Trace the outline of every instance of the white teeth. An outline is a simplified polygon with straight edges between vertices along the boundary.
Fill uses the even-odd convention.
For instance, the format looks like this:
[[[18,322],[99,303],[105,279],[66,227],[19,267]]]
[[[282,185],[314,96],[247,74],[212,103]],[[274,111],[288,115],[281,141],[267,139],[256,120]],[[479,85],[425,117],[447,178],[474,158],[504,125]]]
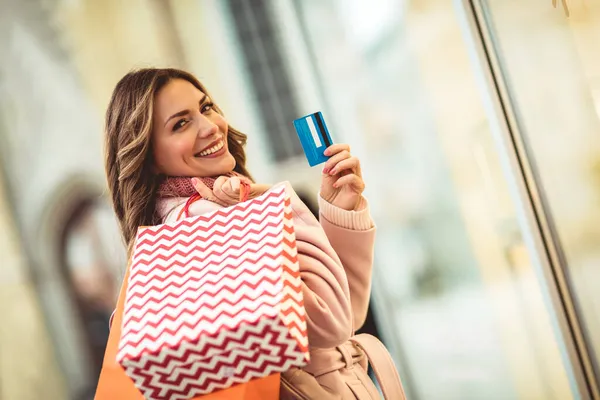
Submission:
[[[212,147],[199,153],[200,156],[206,156],[214,153],[222,149],[224,145],[224,141],[222,139],[219,143]]]

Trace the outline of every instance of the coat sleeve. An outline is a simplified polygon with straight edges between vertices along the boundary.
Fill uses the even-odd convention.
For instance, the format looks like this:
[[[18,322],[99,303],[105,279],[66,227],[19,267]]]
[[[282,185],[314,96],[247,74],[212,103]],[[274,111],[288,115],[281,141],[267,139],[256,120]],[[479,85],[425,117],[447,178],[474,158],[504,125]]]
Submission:
[[[345,271],[339,258],[331,246],[323,229],[315,218],[311,215],[298,216],[294,219],[300,271],[303,288],[303,294],[307,318],[309,341],[311,347],[324,348],[330,348],[340,345],[350,338],[352,334],[352,313],[350,301],[350,292]],[[295,207],[295,213],[299,207]]]
[[[358,330],[364,324],[367,314],[371,291],[374,256],[375,233],[376,229],[371,218],[367,202],[363,199],[362,211],[346,211],[329,204],[319,196],[320,221],[331,245],[340,259],[345,271],[348,280],[353,318],[353,329]]]

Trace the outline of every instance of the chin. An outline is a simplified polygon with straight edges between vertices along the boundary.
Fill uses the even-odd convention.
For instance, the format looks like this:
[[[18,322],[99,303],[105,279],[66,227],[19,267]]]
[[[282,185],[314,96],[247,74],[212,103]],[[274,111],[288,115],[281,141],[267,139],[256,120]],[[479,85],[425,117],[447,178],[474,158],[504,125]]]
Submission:
[[[227,174],[233,171],[236,165],[236,161],[234,157],[229,153],[225,154],[219,160],[215,160],[213,165],[211,166],[209,176],[215,176]]]
[[[224,162],[226,171],[223,173],[228,173],[234,170],[234,169],[236,165],[236,161],[234,157],[229,153],[227,153],[227,156],[223,158],[225,158]]]

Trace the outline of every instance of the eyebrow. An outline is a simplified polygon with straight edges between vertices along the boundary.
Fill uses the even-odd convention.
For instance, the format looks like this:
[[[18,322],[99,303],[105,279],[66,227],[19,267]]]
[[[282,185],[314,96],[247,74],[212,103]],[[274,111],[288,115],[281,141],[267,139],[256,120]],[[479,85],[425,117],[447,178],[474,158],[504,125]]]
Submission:
[[[166,126],[169,121],[174,118],[178,117],[183,116],[189,113],[190,111],[189,109],[185,109],[185,110],[180,111],[172,115],[165,121],[164,126]],[[200,99],[199,104],[201,105],[206,102],[210,100],[206,94],[204,94],[204,96]]]

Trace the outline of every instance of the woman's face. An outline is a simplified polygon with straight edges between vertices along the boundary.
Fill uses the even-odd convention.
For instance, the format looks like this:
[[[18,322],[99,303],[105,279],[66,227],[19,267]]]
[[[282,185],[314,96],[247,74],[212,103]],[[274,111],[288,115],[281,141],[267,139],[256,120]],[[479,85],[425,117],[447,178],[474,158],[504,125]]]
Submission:
[[[158,172],[170,176],[204,177],[221,175],[233,171],[236,161],[230,153],[227,145],[228,125],[225,119],[214,110],[212,100],[188,81],[181,79],[174,79],[169,82],[158,91],[154,100],[153,130],[152,135],[154,160]]]

